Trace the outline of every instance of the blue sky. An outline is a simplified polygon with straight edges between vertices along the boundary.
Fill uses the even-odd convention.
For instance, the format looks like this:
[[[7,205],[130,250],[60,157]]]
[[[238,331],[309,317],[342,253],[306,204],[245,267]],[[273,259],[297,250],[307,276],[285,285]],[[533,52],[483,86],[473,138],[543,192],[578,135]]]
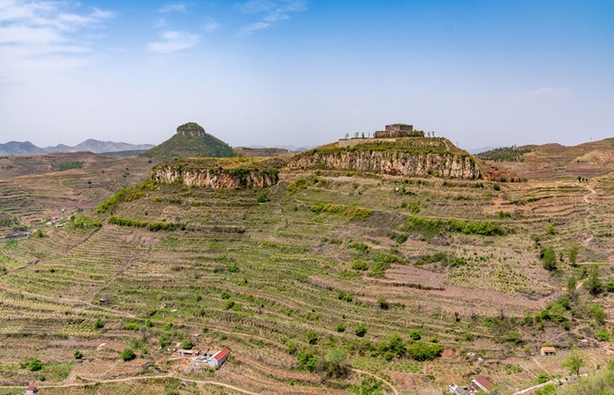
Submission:
[[[407,123],[450,139],[464,148],[556,142],[568,145],[614,136],[614,1],[594,1],[359,1],[273,0],[186,2],[142,1],[42,1],[0,0],[0,142],[29,140],[38,145],[76,144],[88,138],[136,143],[159,143],[170,137],[179,124],[193,120],[232,145],[320,145],[352,133],[380,131],[386,123]]]

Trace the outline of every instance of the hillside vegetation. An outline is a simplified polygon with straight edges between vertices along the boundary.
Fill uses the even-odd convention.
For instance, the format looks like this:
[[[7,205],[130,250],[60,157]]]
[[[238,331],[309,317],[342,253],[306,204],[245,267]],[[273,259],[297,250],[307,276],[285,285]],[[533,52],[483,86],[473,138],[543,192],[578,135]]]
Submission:
[[[610,236],[614,198],[614,179],[606,177],[589,181],[504,183],[419,177],[393,177],[364,172],[314,169],[307,171],[280,171],[275,186],[217,189],[148,180],[110,195],[92,212],[77,213],[61,228],[42,228],[42,234],[0,246],[2,265],[0,303],[0,378],[4,384],[61,383],[73,377],[93,381],[117,377],[169,375],[186,380],[227,383],[258,393],[412,393],[416,387],[439,393],[451,382],[466,383],[479,371],[508,393],[534,385],[539,374],[567,375],[564,360],[583,337],[589,340],[590,351],[584,354],[588,366],[607,365],[611,303],[608,296],[610,276],[607,266],[614,244]],[[229,347],[232,356],[221,369],[213,371],[196,367],[172,351],[179,342],[203,351]],[[99,384],[110,394],[132,393],[135,387],[128,383]],[[145,382],[147,388],[180,393],[171,380]],[[175,161],[183,168],[216,168],[209,158],[195,161]],[[228,159],[228,169],[255,166],[256,160]],[[542,357],[539,348],[551,344],[559,350],[556,357]],[[194,384],[189,393],[212,393],[214,387]],[[41,371],[28,369],[32,359],[40,360]],[[127,347],[134,351],[134,359],[121,360]],[[74,359],[77,349],[88,362]],[[55,394],[58,390],[42,389],[40,394]]]
[[[200,135],[195,135],[175,134],[170,139],[143,153],[140,155],[161,160],[171,160],[175,158],[200,157],[233,157],[234,153],[231,147],[226,143],[210,134]]]

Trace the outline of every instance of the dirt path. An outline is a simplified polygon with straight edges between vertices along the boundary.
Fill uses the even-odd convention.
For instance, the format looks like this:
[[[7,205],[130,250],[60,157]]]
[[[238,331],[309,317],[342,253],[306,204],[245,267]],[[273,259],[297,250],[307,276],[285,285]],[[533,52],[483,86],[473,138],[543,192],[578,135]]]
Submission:
[[[354,372],[371,376],[381,381],[391,388],[392,392],[393,390],[394,395],[399,395],[399,393],[397,390],[391,383],[384,379],[378,376],[367,371],[362,370],[354,368],[351,368]]]
[[[101,380],[93,380],[88,382],[57,385],[47,385],[37,386],[41,389],[48,388],[63,388],[80,387],[95,384],[116,383],[154,379],[175,378],[187,383],[194,383],[202,385],[211,385],[218,386],[234,390],[249,395],[260,395],[259,393],[253,392],[227,383],[210,380],[203,380],[185,379],[179,376],[163,375],[156,375],[154,376],[135,376],[117,379]],[[0,388],[23,388],[23,386],[0,386]]]
[[[551,380],[544,383],[533,386],[516,392],[511,395],[522,395],[526,393],[531,392],[538,389],[543,387],[549,384],[556,384],[555,380]],[[563,383],[571,383],[575,382],[576,376],[570,376],[560,379],[559,381]],[[586,377],[589,375],[587,374],[581,374],[580,377]]]

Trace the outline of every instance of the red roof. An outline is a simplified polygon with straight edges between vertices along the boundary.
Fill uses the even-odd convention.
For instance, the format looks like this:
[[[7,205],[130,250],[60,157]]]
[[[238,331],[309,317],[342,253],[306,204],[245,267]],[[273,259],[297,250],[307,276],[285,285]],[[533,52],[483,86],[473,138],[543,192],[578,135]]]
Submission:
[[[227,349],[223,349],[214,355],[213,358],[219,361],[229,354],[231,352]]]
[[[30,386],[29,386],[25,389],[28,390],[32,391],[37,390],[37,387],[32,385]]]
[[[483,387],[487,389],[491,387],[493,384],[487,379],[482,375],[478,375],[474,380],[478,383]]]

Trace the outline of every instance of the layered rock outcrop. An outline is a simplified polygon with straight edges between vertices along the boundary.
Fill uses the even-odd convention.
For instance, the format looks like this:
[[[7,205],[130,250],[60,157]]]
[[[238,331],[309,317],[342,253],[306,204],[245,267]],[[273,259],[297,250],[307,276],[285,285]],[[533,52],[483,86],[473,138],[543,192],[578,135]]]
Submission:
[[[215,168],[208,168],[188,167],[181,165],[169,164],[165,163],[154,166],[150,174],[150,178],[157,182],[167,184],[181,184],[189,186],[203,187],[217,189],[254,188],[262,188],[275,185],[278,181],[278,169],[236,168],[224,169],[219,167]]]
[[[432,175],[446,178],[467,179],[481,179],[481,170],[471,156],[463,154],[445,153],[412,153],[396,151],[343,150],[332,152],[319,152],[315,150],[294,157],[288,164],[289,170],[327,169],[346,170],[370,172],[401,176],[421,176]]]

